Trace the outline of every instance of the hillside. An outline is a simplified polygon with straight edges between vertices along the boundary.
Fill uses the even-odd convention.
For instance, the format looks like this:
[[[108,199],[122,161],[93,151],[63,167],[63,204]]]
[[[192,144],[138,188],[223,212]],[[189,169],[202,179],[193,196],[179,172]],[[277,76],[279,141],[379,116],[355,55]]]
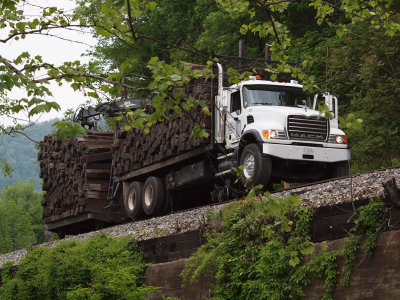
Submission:
[[[8,162],[11,166],[13,170],[13,175],[11,178],[0,175],[0,192],[4,187],[6,185],[11,185],[17,181],[25,181],[29,178],[34,178],[37,190],[41,190],[41,182],[39,176],[39,165],[37,161],[37,156],[38,150],[35,143],[23,135],[9,136],[2,135],[0,138],[0,159]],[[50,121],[41,122],[34,125],[25,130],[24,133],[32,139],[36,141],[41,141],[45,135],[51,132],[52,128],[51,125],[57,120],[48,120]]]

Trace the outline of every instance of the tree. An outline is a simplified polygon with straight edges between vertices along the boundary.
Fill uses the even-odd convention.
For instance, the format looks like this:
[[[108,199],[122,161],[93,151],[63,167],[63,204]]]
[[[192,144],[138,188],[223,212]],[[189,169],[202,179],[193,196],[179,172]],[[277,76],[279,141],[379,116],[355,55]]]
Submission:
[[[344,100],[348,110],[354,116],[363,120],[363,130],[355,130],[351,127],[346,130],[353,142],[352,153],[357,171],[362,171],[398,165],[400,161],[400,155],[398,151],[400,147],[400,138],[399,134],[400,122],[398,117],[400,113],[400,80],[399,76],[400,66],[400,51],[397,46],[400,42],[400,36],[386,37],[384,30],[377,30],[368,26],[364,22],[351,27],[340,39],[334,39],[330,42],[332,49],[327,60],[328,79],[327,83],[340,98]]]
[[[182,59],[207,65],[203,74],[211,77],[211,66],[226,53],[232,54],[238,39],[245,38],[249,46],[248,56],[259,57],[266,41],[271,44],[272,63],[264,66],[274,80],[277,73],[287,73],[302,80],[308,89],[316,88],[315,83],[321,80],[309,74],[315,57],[300,55],[304,45],[301,39],[305,31],[299,30],[297,24],[304,24],[303,15],[311,16],[307,28],[321,32],[317,25],[323,25],[322,29],[330,28],[327,32],[342,35],[361,22],[372,30],[380,30],[385,38],[398,35],[400,28],[398,13],[399,4],[393,0],[355,1],[336,1],[304,0],[297,2],[290,0],[215,0],[180,1],[120,0],[78,0],[76,9],[71,15],[56,7],[43,7],[41,17],[31,17],[24,14],[23,6],[33,5],[23,0],[6,0],[0,5],[1,27],[5,34],[0,41],[18,40],[32,34],[54,35],[55,29],[89,31],[98,38],[99,44],[91,54],[97,59],[83,66],[80,61],[68,62],[58,66],[44,62],[41,56],[32,57],[28,52],[21,53],[14,61],[0,56],[0,80],[4,89],[1,95],[0,112],[8,117],[25,109],[30,117],[59,107],[58,103],[46,101],[46,96],[51,96],[49,81],[56,81],[60,84],[69,83],[74,90],[79,90],[100,101],[131,95],[149,96],[153,98],[155,112],[150,115],[138,110],[127,115],[127,128],[133,126],[145,128],[166,118],[166,112],[188,110],[199,100],[185,97],[182,93],[171,93],[174,89],[183,87],[194,77],[199,78],[202,74],[182,65]],[[14,88],[26,89],[26,97],[19,99],[8,99],[9,91]],[[70,122],[58,123],[60,131],[66,126],[71,126]],[[295,58],[303,60],[296,65],[288,63]],[[82,133],[76,127],[68,132]],[[160,21],[166,26],[159,27]],[[10,132],[1,127],[3,132]]]
[[[42,197],[41,193],[36,192],[34,188],[35,184],[34,180],[30,180],[26,182],[17,182],[12,186],[6,186],[3,190],[0,197],[0,253],[5,253],[30,246],[44,241],[41,202]]]

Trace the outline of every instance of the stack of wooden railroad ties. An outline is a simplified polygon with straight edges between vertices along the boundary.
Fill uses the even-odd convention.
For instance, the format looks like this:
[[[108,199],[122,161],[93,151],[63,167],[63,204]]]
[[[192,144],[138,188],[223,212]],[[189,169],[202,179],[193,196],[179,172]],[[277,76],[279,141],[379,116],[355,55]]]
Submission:
[[[210,144],[210,138],[195,138],[192,133],[196,124],[200,124],[209,134],[211,130],[211,117],[205,113],[201,107],[197,105],[189,112],[171,113],[168,119],[152,126],[148,135],[142,129],[133,129],[127,130],[119,129],[115,132],[99,132],[89,131],[87,136],[72,137],[62,140],[58,139],[54,134],[47,135],[41,143],[38,158],[40,162],[40,176],[43,180],[43,189],[46,193],[43,198],[42,205],[44,206],[43,215],[44,222],[47,224],[70,219],[72,217],[93,212],[114,215],[121,219],[113,219],[114,223],[122,222],[127,218],[123,208],[123,201],[117,201],[118,205],[111,210],[107,207],[107,192],[109,188],[110,173],[112,167],[114,178],[192,150]],[[190,86],[190,94],[199,99],[210,99],[210,89],[207,84],[195,85]],[[151,112],[152,107],[146,107],[147,112]]]
[[[179,114],[175,112],[170,113],[167,120],[158,123],[150,127],[150,131],[147,135],[142,129],[133,129],[126,131],[121,129],[116,132],[116,138],[113,145],[113,166],[115,175],[120,176],[147,166],[195,149],[210,144],[210,138],[196,138],[193,134],[193,130],[196,125],[200,125],[209,135],[211,132],[211,116],[207,115],[199,105],[195,105],[188,113],[184,111]],[[194,82],[187,87],[186,93],[196,99],[208,100],[211,99],[211,94],[210,85],[203,81]],[[152,113],[152,107],[145,107],[147,113]],[[211,111],[210,101],[206,102],[207,107]]]
[[[43,197],[42,204],[44,208],[43,213],[43,219],[46,224],[58,221],[85,213],[93,212],[106,214],[110,211],[107,208],[107,194],[110,177],[112,155],[110,146],[113,142],[113,132],[97,132],[89,131],[86,137],[82,136],[68,138],[63,140],[57,139],[56,135],[52,134],[45,136],[44,140],[40,144],[40,150],[38,156],[40,163],[40,177],[44,179],[42,189],[46,192]]]

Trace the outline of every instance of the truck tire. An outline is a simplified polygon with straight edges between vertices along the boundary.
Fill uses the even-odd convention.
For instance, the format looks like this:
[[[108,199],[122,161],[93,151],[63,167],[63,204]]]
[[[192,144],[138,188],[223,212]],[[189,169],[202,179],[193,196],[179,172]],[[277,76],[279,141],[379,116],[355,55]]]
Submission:
[[[248,144],[244,149],[241,155],[240,160],[240,164],[243,168],[241,172],[241,180],[243,185],[248,188],[259,185],[263,185],[264,190],[270,186],[270,182],[272,170],[272,162],[270,158],[264,157],[262,153],[257,144]]]
[[[145,182],[143,187],[142,200],[142,204],[144,212],[148,215],[154,216],[159,214],[162,210],[165,199],[165,194],[163,184],[161,179],[157,177],[152,176],[147,178]]]
[[[330,178],[337,178],[346,176],[350,175],[349,162],[350,161],[342,161],[334,163],[333,162],[332,168],[330,171]]]
[[[143,183],[135,181],[129,184],[126,196],[124,199],[124,204],[125,210],[128,215],[131,219],[137,219],[144,215],[144,214],[142,206],[142,199]]]

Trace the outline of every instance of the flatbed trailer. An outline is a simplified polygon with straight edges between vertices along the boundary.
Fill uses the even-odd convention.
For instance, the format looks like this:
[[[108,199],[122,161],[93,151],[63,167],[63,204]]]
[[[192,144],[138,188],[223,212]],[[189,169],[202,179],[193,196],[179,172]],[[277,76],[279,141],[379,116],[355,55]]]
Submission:
[[[46,224],[46,230],[53,232],[58,234],[60,238],[64,238],[67,235],[72,235],[80,233],[84,233],[92,231],[97,230],[110,226],[123,223],[127,221],[126,215],[119,212],[114,212],[111,211],[107,212],[93,212],[85,213],[58,221]]]
[[[187,184],[191,181],[196,181],[196,185],[212,180],[209,164],[205,165],[205,160],[209,161],[212,150],[210,146],[205,146],[152,165],[140,169],[129,173],[123,176],[113,178],[114,182],[117,186],[123,184],[126,190],[130,181],[137,180],[144,180],[146,177],[156,175],[160,176],[164,174],[164,178],[168,174],[170,179],[167,190],[172,192],[178,190],[183,184]],[[74,216],[58,221],[46,224],[46,229],[56,233],[62,237],[66,235],[88,232],[94,230],[122,223],[129,221],[125,213],[121,211],[113,205],[110,205],[102,211],[85,213]],[[115,201],[122,201],[124,194],[117,194]]]

